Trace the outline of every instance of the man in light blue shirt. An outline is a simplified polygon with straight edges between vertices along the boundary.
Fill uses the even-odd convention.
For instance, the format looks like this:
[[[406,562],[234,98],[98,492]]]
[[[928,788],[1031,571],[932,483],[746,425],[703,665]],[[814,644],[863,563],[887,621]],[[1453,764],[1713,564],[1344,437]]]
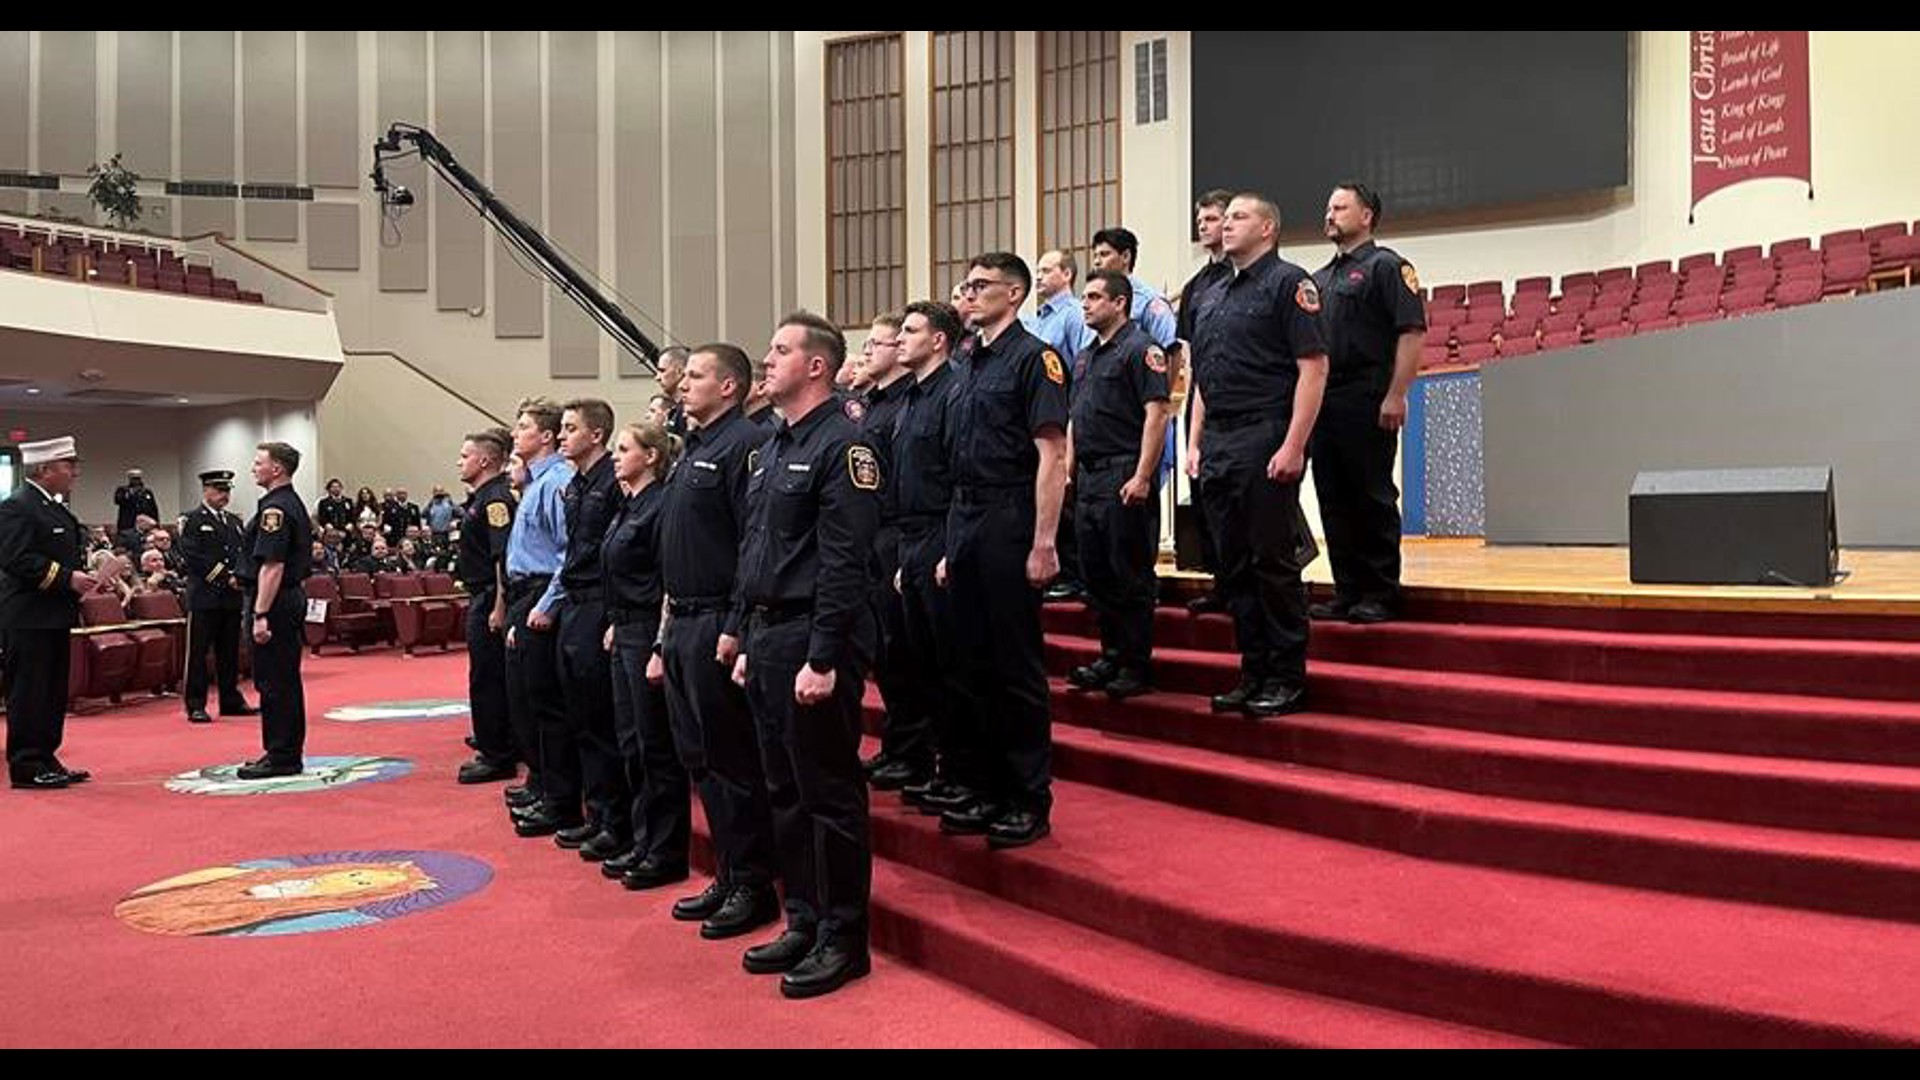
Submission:
[[[513,431],[515,454],[526,472],[509,540],[507,558],[508,637],[507,672],[509,707],[519,752],[530,768],[525,788],[508,788],[508,806],[533,813],[540,810],[540,777],[536,774],[542,712],[563,711],[552,611],[562,593],[558,575],[566,552],[567,534],[563,497],[573,469],[557,451],[562,411],[558,404],[542,397],[522,402]],[[564,725],[564,715],[548,719]]]
[[[1070,253],[1053,249],[1043,255],[1037,265],[1035,279],[1036,312],[1021,318],[1027,329],[1053,349],[1070,372],[1075,359],[1090,342],[1092,336],[1085,325],[1083,312],[1074,292],[1078,271],[1077,262]]]
[[[1110,271],[1127,275],[1134,292],[1131,319],[1141,327],[1153,341],[1164,349],[1173,349],[1177,336],[1176,316],[1171,306],[1162,294],[1135,275],[1139,244],[1137,236],[1126,228],[1114,227],[1101,230],[1094,235],[1092,243],[1092,267],[1094,271]]]

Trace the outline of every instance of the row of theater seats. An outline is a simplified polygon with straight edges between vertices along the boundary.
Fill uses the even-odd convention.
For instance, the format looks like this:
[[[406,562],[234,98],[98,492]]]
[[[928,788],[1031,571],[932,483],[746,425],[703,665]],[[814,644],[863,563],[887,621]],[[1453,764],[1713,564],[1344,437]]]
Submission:
[[[216,277],[211,267],[187,263],[171,249],[130,244],[110,246],[103,241],[51,235],[0,225],[0,268],[72,278],[93,283],[133,287],[140,289],[264,305],[262,294],[240,289],[236,281]]]
[[[186,618],[178,599],[168,592],[133,596],[125,606],[111,594],[97,594],[82,600],[81,625],[71,634],[69,690],[70,699],[104,699],[117,703],[127,695],[170,693],[177,689],[185,673]]]
[[[468,600],[446,573],[380,574],[347,573],[334,577],[322,574],[308,578],[303,586],[307,600],[325,603],[325,621],[308,621],[305,641],[316,656],[325,645],[341,645],[355,652],[373,642],[399,646],[410,656],[417,648],[446,648],[464,643]]]
[[[1822,236],[1817,250],[1811,238],[1784,239],[1764,251],[1759,245],[1666,261],[1565,275],[1556,294],[1551,278],[1537,277],[1518,280],[1510,303],[1500,281],[1437,287],[1427,299],[1429,326],[1423,350],[1422,367],[1472,364],[1813,303],[1884,287],[1909,285],[1920,268],[1920,224],[1912,231],[1902,222],[1861,230],[1842,230]]]

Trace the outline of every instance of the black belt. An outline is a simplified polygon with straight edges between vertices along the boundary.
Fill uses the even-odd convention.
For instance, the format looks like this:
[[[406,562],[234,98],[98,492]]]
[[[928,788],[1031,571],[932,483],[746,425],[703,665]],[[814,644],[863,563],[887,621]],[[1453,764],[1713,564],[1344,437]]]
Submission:
[[[811,615],[814,605],[810,600],[776,604],[754,604],[750,609],[752,616],[763,625],[772,626],[794,621]]]
[[[1077,468],[1090,472],[1098,472],[1107,469],[1124,465],[1129,466],[1137,465],[1138,458],[1137,454],[1090,458],[1084,459],[1077,462]]]
[[[510,600],[516,600],[534,591],[544,592],[551,584],[551,575],[524,575],[508,578],[507,591]]]
[[[723,613],[730,608],[729,600],[718,598],[670,598],[667,603],[668,610],[671,615],[679,617],[691,617],[708,614]]]

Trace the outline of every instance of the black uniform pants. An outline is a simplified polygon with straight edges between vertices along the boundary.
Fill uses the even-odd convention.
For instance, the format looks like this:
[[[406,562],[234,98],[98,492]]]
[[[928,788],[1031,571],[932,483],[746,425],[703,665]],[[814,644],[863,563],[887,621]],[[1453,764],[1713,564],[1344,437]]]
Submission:
[[[981,774],[981,746],[972,689],[961,669],[952,609],[952,590],[936,584],[936,564],[945,556],[944,523],[905,532],[902,543],[902,602],[908,669],[906,677],[922,692],[937,751],[937,773],[940,779],[973,790],[984,790],[987,780]]]
[[[744,691],[732,682],[730,669],[715,661],[724,614],[720,603],[671,615],[663,634],[666,706],[675,748],[701,800],[715,849],[718,881],[735,886],[769,886],[778,875],[766,781],[755,726]]]
[[[890,760],[902,763],[924,776],[932,775],[936,752],[933,701],[938,683],[922,682],[918,677],[919,668],[907,630],[904,598],[893,582],[899,569],[899,536],[897,528],[888,526],[878,544],[883,550],[874,603],[880,643],[872,674],[886,710],[882,734],[882,751]]]
[[[1089,463],[1077,469],[1074,512],[1085,584],[1098,621],[1103,655],[1128,670],[1145,673],[1150,665],[1157,582],[1154,569],[1158,553],[1158,487],[1141,506],[1124,506],[1117,493],[1136,471],[1137,459],[1117,459]]]
[[[795,700],[795,680],[807,661],[812,621],[804,615],[775,622],[756,616],[749,627],[747,694],[758,734],[783,882],[788,928],[865,947],[871,868],[867,785],[859,757],[863,684],[859,662],[850,657],[838,666],[833,697],[819,704],[803,705]]]
[[[237,602],[233,606],[189,611],[187,625],[187,646],[183,689],[185,710],[190,713],[205,711],[208,687],[207,654],[212,649],[221,712],[233,712],[247,705],[238,688],[238,654],[244,616]]]
[[[1396,608],[1400,600],[1402,522],[1393,471],[1398,449],[1398,436],[1379,427],[1380,400],[1376,395],[1328,396],[1312,438],[1313,474],[1338,599],[1350,605],[1369,601]]]
[[[610,659],[614,711],[619,749],[632,799],[629,815],[636,849],[642,856],[664,865],[683,866],[688,862],[691,827],[691,794],[688,773],[678,756],[668,716],[664,687],[648,682],[646,672],[659,629],[658,616],[614,626],[614,646]]]
[[[614,714],[610,658],[603,645],[607,623],[604,601],[599,595],[569,595],[561,606],[557,640],[567,728],[564,737],[552,741],[560,744],[544,749],[549,801],[557,791],[563,815],[584,796],[588,818],[621,840],[632,838],[632,795],[620,753]]]
[[[488,620],[496,601],[496,588],[489,586],[470,590],[465,638],[469,660],[469,698],[473,733],[480,757],[495,764],[510,764],[518,760],[508,695],[507,662],[504,631],[495,634],[488,628]]]
[[[1051,732],[1050,691],[1045,667],[1041,621],[1041,593],[1027,581],[1026,564],[1034,542],[1035,510],[1032,485],[957,493],[948,524],[949,582],[958,666],[971,693],[971,733],[982,745],[987,797],[1044,815],[1051,807]]]
[[[1304,686],[1308,637],[1307,594],[1301,575],[1299,484],[1279,484],[1267,478],[1267,464],[1285,440],[1285,421],[1264,421],[1230,428],[1209,425],[1203,433],[1202,466],[1206,514],[1210,517],[1221,567],[1216,580],[1234,622],[1245,677],[1280,678]]]
[[[63,742],[70,670],[70,642],[68,629],[12,630],[4,633],[8,674],[7,757],[11,778],[25,780],[56,768],[58,750]]]
[[[547,587],[548,578],[542,577],[509,584],[509,627],[516,644],[506,652],[509,716],[518,750],[529,766],[527,788],[538,793],[544,791],[542,733],[553,728],[564,729],[564,704],[561,697],[554,632],[533,632],[526,621]]]
[[[267,623],[271,639],[265,644],[255,643],[253,654],[253,679],[259,694],[265,756],[274,764],[303,763],[307,713],[300,669],[306,648],[304,638],[305,600],[300,587],[283,588],[274,601]]]

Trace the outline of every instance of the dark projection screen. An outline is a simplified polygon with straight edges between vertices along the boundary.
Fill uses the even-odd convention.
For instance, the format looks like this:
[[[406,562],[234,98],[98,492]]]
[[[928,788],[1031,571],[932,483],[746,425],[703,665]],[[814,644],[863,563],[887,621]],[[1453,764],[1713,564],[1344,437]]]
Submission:
[[[1505,206],[1624,187],[1630,182],[1630,31],[1525,31],[1289,32],[1193,31],[1192,156],[1195,192],[1218,188],[1262,190],[1279,202],[1289,232],[1321,220],[1331,185],[1346,178],[1368,182],[1381,192],[1389,220]]]

